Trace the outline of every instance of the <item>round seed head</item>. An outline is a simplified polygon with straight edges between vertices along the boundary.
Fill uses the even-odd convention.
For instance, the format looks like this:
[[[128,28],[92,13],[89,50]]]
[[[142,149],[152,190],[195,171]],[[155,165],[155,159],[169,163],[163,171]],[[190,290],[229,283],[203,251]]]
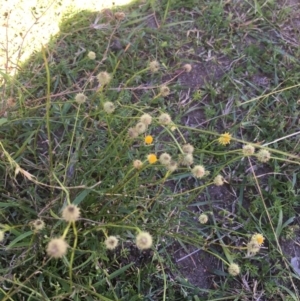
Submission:
[[[103,105],[103,108],[105,112],[109,114],[113,113],[115,109],[115,105],[111,102],[110,101],[106,101]]]
[[[184,153],[191,154],[194,152],[194,147],[190,144],[186,144],[182,146],[182,149]]]
[[[164,113],[160,115],[158,119],[159,123],[164,124],[162,125],[166,125],[170,123],[171,123],[172,120],[171,119],[170,115],[166,113]]]
[[[271,156],[270,152],[268,150],[262,149],[257,153],[257,157],[259,161],[264,163],[270,160]]]
[[[216,186],[222,186],[224,184],[224,180],[223,176],[219,175],[217,175],[214,179],[214,181],[213,181]]]
[[[202,213],[202,215],[201,213],[198,219],[201,224],[206,224],[208,221],[208,216],[206,214]]]
[[[2,242],[3,241],[5,236],[5,232],[1,230],[0,231],[0,242]]]
[[[138,122],[135,127],[135,130],[139,133],[137,134],[141,134],[145,133],[146,129],[147,131],[147,126],[143,123],[142,122]]]
[[[177,170],[178,166],[177,162],[176,162],[172,160],[171,160],[169,164],[166,165],[167,170],[171,172],[175,172],[173,171]]]
[[[112,78],[110,74],[105,71],[104,72],[100,72],[96,77],[98,81],[101,85],[105,85],[109,83],[110,82]]]
[[[192,154],[185,154],[183,157],[181,164],[187,166],[188,166],[192,165],[194,161],[193,156]]]
[[[141,250],[149,249],[152,245],[153,239],[152,241],[152,236],[147,232],[140,232],[136,237],[136,243],[137,247]]]
[[[118,241],[117,237],[113,236],[108,236],[110,237],[107,237],[104,243],[105,243],[106,248],[110,250],[114,250],[118,245]]]
[[[148,126],[149,125],[151,124],[152,120],[152,116],[149,114],[146,113],[144,114],[140,117],[140,122],[141,122]]]
[[[160,155],[159,160],[162,165],[166,165],[170,164],[171,160],[171,156],[167,153],[164,153]]]
[[[75,97],[75,102],[79,103],[77,104],[82,104],[86,102],[87,97],[82,93],[78,93]]]
[[[196,165],[192,170],[192,174],[197,178],[201,178],[205,176],[205,168],[201,165]]]
[[[160,87],[160,94],[164,97],[169,95],[170,93],[170,89],[166,86],[164,85]]]
[[[114,15],[116,19],[120,21],[125,19],[125,13],[123,12],[116,12]]]
[[[149,68],[151,72],[151,73],[155,73],[155,72],[159,71],[160,66],[158,62],[155,60],[156,61],[151,61],[149,64]]]
[[[128,136],[133,139],[133,138],[137,138],[139,134],[137,130],[135,129],[137,128],[129,128],[128,131]]]
[[[134,160],[133,163],[133,165],[135,169],[139,169],[142,168],[143,163],[141,162],[143,161],[138,160]]]
[[[192,65],[190,64],[185,64],[183,67],[184,71],[188,73],[192,70]]]
[[[32,224],[34,228],[34,230],[39,231],[40,231],[45,228],[45,224],[43,220],[39,219],[38,219],[36,220],[32,223]]]
[[[95,52],[91,51],[88,53],[88,58],[91,60],[95,60],[96,56]]]
[[[240,268],[239,265],[235,264],[236,263],[231,263],[228,268],[228,270],[229,274],[233,276],[237,276],[240,272]]]
[[[244,156],[250,156],[254,154],[255,150],[255,149],[252,145],[248,144],[246,145],[244,145],[242,151]]]
[[[67,252],[68,245],[66,241],[62,238],[53,238],[48,244],[46,251],[49,256],[55,258],[60,258],[66,254]]]
[[[76,206],[78,205],[69,205],[65,207],[62,212],[62,217],[65,221],[69,222],[73,222],[78,220],[80,216],[80,209]]]

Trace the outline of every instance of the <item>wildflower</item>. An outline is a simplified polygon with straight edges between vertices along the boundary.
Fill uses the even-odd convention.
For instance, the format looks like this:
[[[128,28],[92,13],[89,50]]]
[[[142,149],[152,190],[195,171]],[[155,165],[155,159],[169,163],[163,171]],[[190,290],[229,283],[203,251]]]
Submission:
[[[151,135],[147,135],[144,139],[145,144],[151,144],[153,141],[153,137]]]
[[[270,160],[271,156],[270,152],[268,150],[262,149],[257,153],[257,157],[259,161],[264,163]]]
[[[170,163],[165,166],[166,167],[168,171],[173,172],[176,170],[177,170],[178,166],[177,162],[176,162],[172,160],[171,159]]]
[[[0,231],[0,242],[2,242],[3,241],[5,236],[5,232],[1,230]]]
[[[255,149],[252,145],[248,144],[246,145],[244,145],[242,151],[244,156],[250,156],[254,154],[255,150]]]
[[[77,205],[69,205],[65,207],[62,212],[62,217],[65,221],[69,222],[73,222],[78,220],[80,216],[80,210]]]
[[[147,156],[147,160],[148,160],[150,164],[153,164],[157,162],[157,156],[154,154],[150,154]]]
[[[134,128],[129,128],[128,130],[128,134],[130,138],[137,138],[139,134],[137,130]]]
[[[101,85],[105,85],[109,83],[110,82],[112,78],[110,74],[105,71],[104,72],[100,72],[96,77],[97,79]]]
[[[192,165],[194,161],[193,156],[192,154],[185,154],[182,160],[181,164],[187,166],[188,166]]]
[[[224,180],[223,176],[219,175],[218,175],[214,178],[213,183],[217,186],[222,186],[224,184]]]
[[[192,170],[192,174],[197,178],[201,178],[205,176],[205,168],[201,165],[196,165]]]
[[[112,250],[114,250],[118,245],[118,241],[117,237],[113,236],[108,236],[110,237],[107,237],[104,243],[107,249]]]
[[[159,123],[166,125],[170,123],[172,121],[170,115],[166,113],[162,113],[159,117],[158,119]]]
[[[115,109],[115,105],[111,102],[110,101],[106,101],[103,105],[103,108],[105,112],[109,114],[113,113]]]
[[[136,237],[136,243],[137,247],[141,250],[149,249],[152,245],[152,236],[147,232],[140,232]]]
[[[152,74],[153,73],[154,73],[158,71],[160,66],[158,62],[155,60],[156,61],[151,61],[149,64],[149,68]]]
[[[116,12],[114,15],[117,20],[121,21],[125,19],[125,13],[123,12]]]
[[[257,233],[253,235],[252,234],[251,241],[256,243],[260,245],[262,245],[265,239],[263,235],[259,233]]]
[[[142,161],[138,160],[134,160],[133,163],[134,168],[136,169],[140,169],[141,168],[143,164]]]
[[[223,134],[218,138],[218,142],[222,145],[226,145],[230,143],[231,139],[231,134],[227,132]]]
[[[198,219],[201,224],[206,224],[208,221],[208,216],[206,214],[202,213],[202,215],[201,213]]]
[[[194,151],[194,147],[190,144],[186,144],[182,146],[182,149],[184,153],[188,154],[192,154]]]
[[[32,224],[34,228],[34,230],[39,231],[45,228],[45,224],[43,220],[39,219],[35,220]]]
[[[191,64],[185,64],[183,67],[184,71],[188,73],[192,70],[192,68]]]
[[[151,124],[152,120],[152,116],[149,114],[146,113],[144,114],[140,117],[140,122],[141,122],[148,126],[149,125]]]
[[[233,276],[237,276],[240,272],[240,268],[239,265],[235,264],[236,263],[231,263],[228,268],[228,270],[229,274]]]
[[[68,245],[66,241],[62,238],[54,238],[48,243],[47,250],[46,248],[47,253],[50,257],[59,258],[60,258],[66,254],[67,252]]]
[[[143,123],[142,122],[138,122],[135,127],[135,130],[139,133],[137,134],[142,134],[147,130],[147,126]]]
[[[82,93],[78,93],[75,97],[75,102],[79,103],[77,104],[82,104],[86,102],[87,97]]]
[[[170,93],[170,89],[165,85],[164,85],[160,87],[160,94],[164,97],[169,95]]]
[[[166,165],[170,164],[171,160],[171,156],[167,153],[162,153],[159,158],[159,160],[161,164]]]
[[[94,60],[95,60],[96,56],[95,52],[91,51],[90,51],[87,56],[88,56],[89,59]]]

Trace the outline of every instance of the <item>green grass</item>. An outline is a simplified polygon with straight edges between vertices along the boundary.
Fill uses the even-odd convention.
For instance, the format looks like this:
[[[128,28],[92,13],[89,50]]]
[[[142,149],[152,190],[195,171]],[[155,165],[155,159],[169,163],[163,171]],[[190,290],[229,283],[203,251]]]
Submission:
[[[1,300],[256,300],[299,300],[299,275],[290,266],[291,258],[300,254],[299,241],[299,78],[299,34],[291,28],[293,12],[300,12],[299,4],[290,10],[282,7],[274,1],[240,1],[236,3],[215,1],[148,1],[121,8],[127,17],[118,22],[110,11],[100,14],[84,11],[66,13],[58,35],[52,38],[47,47],[24,63],[15,77],[4,74],[1,95],[3,100],[0,127],[1,180],[0,225],[5,234],[0,251],[1,261],[0,292]],[[150,165],[146,157],[152,153],[158,155],[167,151],[178,164],[183,160],[182,146],[188,142],[195,147],[192,166],[181,165],[171,174],[159,161]],[[48,257],[46,250],[51,239],[62,235],[69,245],[67,253],[59,259]],[[128,136],[128,129],[133,128],[145,112],[154,117],[146,132],[133,139]],[[80,220],[68,223],[62,219],[62,211],[67,204],[77,205],[81,212]],[[150,249],[139,250],[136,245],[136,235],[142,231],[150,232],[154,240]],[[258,253],[250,257],[248,244],[255,233],[263,234],[265,241]],[[95,77],[103,70],[112,75],[112,81],[101,87]],[[110,234],[119,238],[119,246],[109,251],[103,242]],[[192,170],[195,165],[203,165],[207,172],[203,178],[193,177]],[[255,154],[245,158],[241,147],[249,143],[256,148]],[[232,135],[230,144],[222,145],[217,141],[225,131]],[[266,162],[260,162],[257,153],[268,149],[272,158]],[[168,125],[160,124],[159,117],[163,112],[169,114],[173,121]],[[240,272],[237,276],[229,275],[228,268],[231,263],[239,264]],[[33,222],[39,218],[45,222],[45,229],[34,231]],[[108,101],[114,102],[115,111],[109,115],[102,107]],[[149,69],[149,63],[155,60],[160,63],[160,70],[153,74]],[[74,100],[78,93],[84,93],[88,100],[80,105]],[[219,173],[226,181],[222,186],[214,186],[214,179]],[[159,93],[162,85],[170,87],[170,95],[164,97]],[[154,141],[149,146],[144,143],[144,135],[153,135]],[[198,220],[201,213],[208,215],[208,222],[202,225]],[[133,160],[140,160],[144,163],[140,170],[133,167]],[[192,64],[191,73],[184,72],[183,64]],[[88,51],[96,52],[96,61],[88,58]],[[290,29],[290,39],[284,29],[288,22]]]

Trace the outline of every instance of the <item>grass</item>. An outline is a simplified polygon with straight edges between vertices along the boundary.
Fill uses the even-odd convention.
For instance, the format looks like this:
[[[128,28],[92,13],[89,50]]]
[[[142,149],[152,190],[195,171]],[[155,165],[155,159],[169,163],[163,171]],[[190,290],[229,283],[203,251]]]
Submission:
[[[1,91],[2,113],[0,120],[1,181],[0,226],[2,230],[0,292],[1,300],[295,300],[299,300],[299,272],[291,263],[292,258],[299,257],[299,91],[299,35],[293,19],[300,7],[263,0],[235,2],[151,0],[100,13],[85,11],[69,11],[64,14],[59,33],[52,38],[47,45],[21,65],[15,77],[4,68]],[[143,132],[136,135],[135,128],[143,114],[151,115],[152,121]],[[174,172],[159,156],[167,152],[179,166]],[[50,248],[54,238],[67,242],[69,248],[60,250]],[[193,163],[188,163],[185,144],[193,145]],[[112,79],[101,86],[99,72],[107,72]],[[111,250],[107,241],[112,235],[118,239],[118,246]],[[246,144],[255,147],[255,153],[246,156],[242,149]],[[146,232],[152,235],[141,242],[136,241],[137,235]],[[149,64],[155,60],[160,64],[158,70],[151,71]],[[72,217],[71,204],[80,210],[80,216]],[[126,18],[118,20],[113,14],[123,10]],[[165,85],[171,90],[163,95],[160,89]],[[189,63],[193,68],[189,73],[182,67]],[[88,58],[91,51],[97,55],[95,59]],[[168,114],[172,120],[161,118],[162,114]],[[223,180],[218,184],[215,179],[219,174]],[[153,136],[153,141],[145,140],[145,136]],[[44,221],[45,228],[36,229]]]

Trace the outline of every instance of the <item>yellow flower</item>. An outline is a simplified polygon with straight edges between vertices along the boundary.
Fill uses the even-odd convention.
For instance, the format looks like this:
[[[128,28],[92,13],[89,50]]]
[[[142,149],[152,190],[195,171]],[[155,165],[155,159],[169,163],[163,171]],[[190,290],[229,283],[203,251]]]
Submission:
[[[77,205],[69,205],[65,207],[62,212],[62,217],[65,221],[70,222],[77,221],[79,219],[80,215],[80,210]]]
[[[151,144],[153,141],[153,137],[151,135],[147,135],[144,139],[145,144]]]
[[[47,249],[47,253],[50,257],[59,258],[60,258],[66,254],[67,252],[68,245],[66,241],[62,238],[53,238],[48,244]]]
[[[263,235],[258,233],[254,234],[251,238],[251,242],[254,242],[258,244],[258,245],[262,245],[265,239]]]
[[[154,154],[149,154],[147,157],[148,160],[150,164],[153,164],[157,162],[157,156]]]
[[[232,137],[230,133],[227,132],[223,134],[218,138],[218,142],[222,145],[226,145],[230,143]]]
[[[140,232],[136,237],[136,243],[137,247],[141,250],[148,249],[152,246],[152,236],[147,232]]]

